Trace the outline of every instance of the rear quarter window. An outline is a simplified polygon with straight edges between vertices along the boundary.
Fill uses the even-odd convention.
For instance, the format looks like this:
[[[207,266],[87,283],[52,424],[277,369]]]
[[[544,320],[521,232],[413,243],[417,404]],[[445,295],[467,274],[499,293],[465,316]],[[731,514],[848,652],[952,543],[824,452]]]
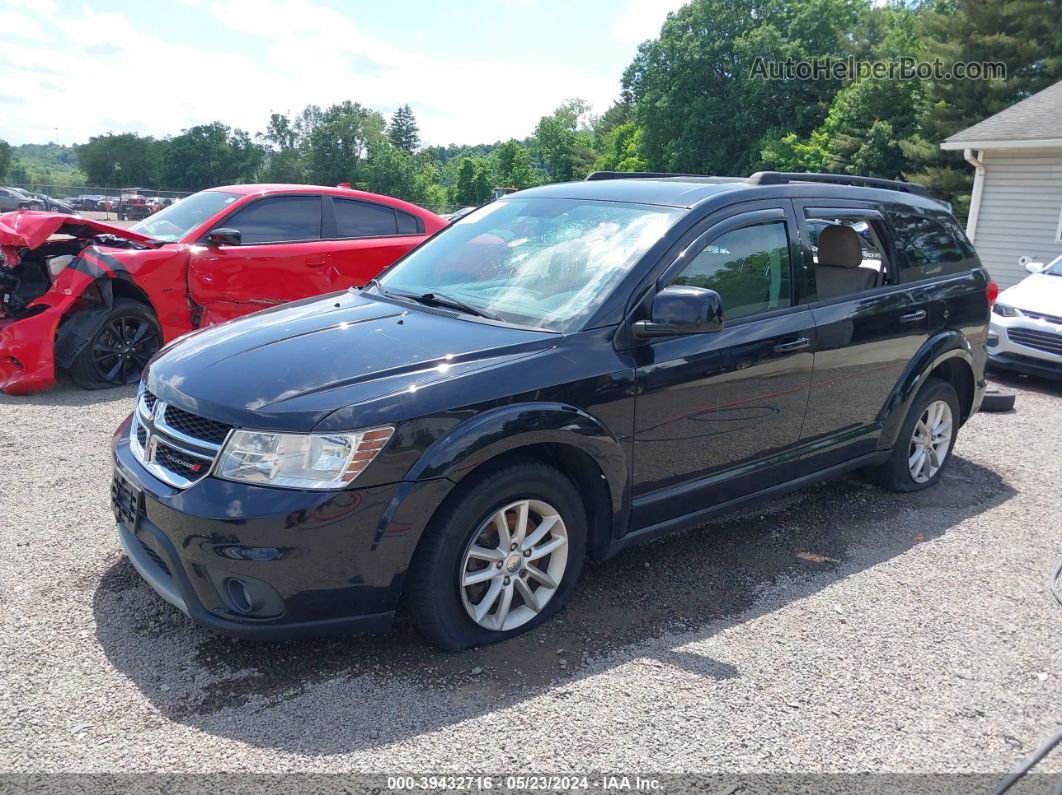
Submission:
[[[976,255],[961,229],[951,216],[945,213],[932,213],[911,208],[901,211],[892,211],[890,215],[896,235],[896,247],[899,254],[901,281],[907,282],[959,273],[970,269],[976,262]]]
[[[398,234],[399,229],[395,210],[388,206],[362,201],[334,198],[334,202],[337,237],[342,238],[386,236]]]

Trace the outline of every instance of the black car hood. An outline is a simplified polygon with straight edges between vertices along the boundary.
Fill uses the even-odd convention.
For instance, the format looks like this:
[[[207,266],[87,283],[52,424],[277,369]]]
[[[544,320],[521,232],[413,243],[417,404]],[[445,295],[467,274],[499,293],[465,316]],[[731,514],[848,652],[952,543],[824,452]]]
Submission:
[[[244,427],[284,430],[308,430],[334,411],[345,409],[352,427],[403,419],[415,401],[406,397],[424,389],[486,369],[500,367],[555,346],[559,335],[455,317],[454,313],[419,308],[350,291],[278,307],[192,333],[163,349],[150,364],[146,375],[147,387],[161,399],[206,417]],[[365,417],[348,409],[365,404]]]

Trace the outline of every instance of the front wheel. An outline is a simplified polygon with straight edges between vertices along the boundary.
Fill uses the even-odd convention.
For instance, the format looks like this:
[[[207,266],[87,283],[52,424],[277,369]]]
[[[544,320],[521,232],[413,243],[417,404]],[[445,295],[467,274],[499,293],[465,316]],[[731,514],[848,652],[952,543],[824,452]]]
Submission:
[[[929,378],[920,390],[900,431],[889,459],[869,472],[871,479],[888,489],[903,492],[921,490],[938,482],[950,457],[958,431],[960,412],[957,394],[951,384],[939,378]]]
[[[88,390],[136,383],[148,361],[161,346],[162,336],[157,319],[151,308],[140,302],[120,297],[107,312],[103,314],[91,332],[91,336],[71,365],[69,373],[78,385]]]
[[[444,506],[430,524],[407,575],[406,605],[415,626],[426,639],[444,648],[457,650],[503,640],[531,629],[558,612],[568,600],[581,571],[586,548],[586,519],[583,503],[573,483],[560,472],[533,459],[519,459],[463,484],[459,496]]]

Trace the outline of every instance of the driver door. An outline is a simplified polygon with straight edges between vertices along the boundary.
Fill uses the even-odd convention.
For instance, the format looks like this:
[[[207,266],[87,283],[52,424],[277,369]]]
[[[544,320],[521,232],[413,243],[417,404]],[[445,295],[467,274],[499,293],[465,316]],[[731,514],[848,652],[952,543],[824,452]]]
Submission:
[[[265,197],[240,208],[215,226],[236,229],[242,234],[241,245],[203,245],[192,248],[189,269],[189,289],[193,300],[205,309],[201,325],[217,322],[271,306],[329,292],[333,289],[332,242],[321,240],[321,195]]]
[[[732,216],[710,226],[686,247],[658,283],[658,289],[672,284],[711,288],[720,294],[725,327],[719,331],[657,340],[638,350],[632,527],[639,528],[664,523],[792,478],[792,467],[785,452],[799,440],[809,393],[814,358],[815,326],[810,311],[802,301],[796,226],[790,202]]]

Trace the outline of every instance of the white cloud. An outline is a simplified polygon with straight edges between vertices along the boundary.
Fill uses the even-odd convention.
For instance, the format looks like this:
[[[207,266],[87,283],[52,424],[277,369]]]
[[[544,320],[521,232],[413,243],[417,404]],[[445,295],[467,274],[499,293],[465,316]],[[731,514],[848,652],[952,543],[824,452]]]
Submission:
[[[668,13],[676,10],[686,4],[690,0],[629,0],[627,7],[614,22],[611,31],[614,38],[629,44],[637,44],[645,40],[657,37]]]
[[[14,143],[57,140],[68,144],[108,130],[165,135],[195,124],[218,120],[253,132],[264,128],[270,112],[297,112],[310,103],[326,106],[348,98],[388,113],[401,104],[413,105],[426,143],[478,143],[529,135],[537,121],[566,97],[583,96],[602,112],[619,92],[618,80],[584,74],[553,62],[530,68],[500,56],[479,53],[455,54],[443,59],[427,58],[410,47],[405,36],[393,43],[367,36],[348,15],[308,0],[233,0],[223,3],[188,0],[181,11],[255,46],[243,49],[207,50],[204,45],[138,28],[125,12],[95,12],[89,7],[59,13],[45,4],[31,15],[19,12],[21,29],[46,33],[46,46],[30,45],[0,24],[0,50],[9,62],[0,66],[10,78],[0,83],[0,136]],[[62,53],[62,57],[40,59],[41,51]]]

